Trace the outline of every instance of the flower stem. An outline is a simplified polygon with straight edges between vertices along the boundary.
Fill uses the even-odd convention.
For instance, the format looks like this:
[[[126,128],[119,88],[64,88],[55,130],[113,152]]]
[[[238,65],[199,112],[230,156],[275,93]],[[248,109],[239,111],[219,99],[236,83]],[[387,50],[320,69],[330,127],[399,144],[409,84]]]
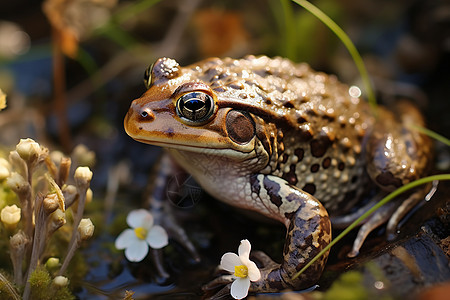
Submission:
[[[8,294],[7,296],[12,297],[13,300],[19,300],[21,299],[16,290],[6,277],[1,273],[0,274],[0,281],[5,289],[7,290]],[[5,296],[4,294],[3,296]]]
[[[68,249],[68,252],[60,269],[58,273],[58,276],[62,276],[62,275],[66,270],[69,264],[69,263],[73,257],[75,252],[79,247],[81,240],[80,235],[78,231],[77,231],[72,235],[72,239],[70,245]],[[76,228],[79,226],[75,227]],[[73,243],[72,241],[73,239]]]
[[[45,229],[47,215],[44,210],[42,206],[44,196],[38,195],[36,198],[36,217],[34,237],[32,245],[32,252],[27,274],[27,278],[24,292],[23,297],[24,300],[28,300],[30,296],[31,289],[29,280],[32,273],[36,268],[38,263],[40,253],[39,249],[41,244],[42,234]]]
[[[57,275],[63,275],[69,263],[72,258],[75,251],[79,246],[80,241],[80,237],[78,231],[78,227],[82,218],[84,210],[85,203],[87,190],[90,184],[86,184],[82,185],[77,184],[77,189],[79,196],[78,205],[76,213],[73,224],[72,236],[68,248],[68,252],[65,258],[62,266]]]

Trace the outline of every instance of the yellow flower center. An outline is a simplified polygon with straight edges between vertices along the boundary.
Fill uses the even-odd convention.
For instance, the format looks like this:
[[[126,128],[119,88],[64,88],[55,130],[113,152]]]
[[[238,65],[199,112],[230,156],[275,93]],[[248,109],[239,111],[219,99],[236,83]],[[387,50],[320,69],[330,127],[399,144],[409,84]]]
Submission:
[[[234,275],[237,277],[244,278],[248,276],[248,270],[247,266],[243,265],[238,265],[240,266],[235,266],[235,271]]]
[[[148,232],[147,229],[146,229],[142,227],[138,227],[134,229],[134,231],[136,235],[139,239],[144,240],[146,237]]]

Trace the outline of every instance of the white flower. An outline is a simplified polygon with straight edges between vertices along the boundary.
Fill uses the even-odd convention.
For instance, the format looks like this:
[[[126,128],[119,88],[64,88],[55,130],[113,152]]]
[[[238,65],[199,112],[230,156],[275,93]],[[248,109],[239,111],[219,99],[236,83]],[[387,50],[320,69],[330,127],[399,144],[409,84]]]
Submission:
[[[5,179],[10,175],[10,169],[11,167],[9,163],[6,159],[2,158],[0,158],[0,180],[4,180]],[[1,89],[0,92],[1,94]]]
[[[148,252],[148,246],[149,246],[155,249],[160,249],[168,244],[168,236],[164,228],[158,225],[154,225],[153,217],[146,209],[137,209],[139,210],[134,210],[129,213],[126,220],[128,225],[131,227],[123,231],[117,238],[115,242],[115,247],[120,250],[125,248],[125,256],[129,261],[136,262],[143,260],[146,256]]]
[[[251,249],[251,245],[249,241],[245,239],[241,241],[238,251],[239,256],[234,253],[229,252],[224,254],[221,259],[220,266],[223,269],[232,273],[236,280],[232,283],[231,288],[231,296],[236,299],[242,299],[247,296],[250,285],[250,281],[256,281],[260,279],[261,275],[259,270],[254,262],[249,259],[249,254]]]

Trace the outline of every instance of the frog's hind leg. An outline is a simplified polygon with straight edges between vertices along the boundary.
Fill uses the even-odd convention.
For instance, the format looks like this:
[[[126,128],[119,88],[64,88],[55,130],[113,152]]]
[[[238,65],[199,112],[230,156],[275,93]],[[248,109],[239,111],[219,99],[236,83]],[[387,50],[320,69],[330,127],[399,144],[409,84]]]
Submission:
[[[369,176],[386,194],[408,183],[418,179],[426,174],[431,160],[432,146],[430,138],[414,129],[414,125],[424,126],[424,121],[418,110],[411,103],[401,100],[394,108],[394,113],[379,107],[379,117],[368,140],[366,149],[367,169]],[[395,200],[387,204],[372,215],[360,229],[349,256],[356,256],[364,240],[371,231],[383,223],[388,222],[388,234],[392,237],[395,233],[400,219],[425,196],[424,189],[417,189],[406,198]]]

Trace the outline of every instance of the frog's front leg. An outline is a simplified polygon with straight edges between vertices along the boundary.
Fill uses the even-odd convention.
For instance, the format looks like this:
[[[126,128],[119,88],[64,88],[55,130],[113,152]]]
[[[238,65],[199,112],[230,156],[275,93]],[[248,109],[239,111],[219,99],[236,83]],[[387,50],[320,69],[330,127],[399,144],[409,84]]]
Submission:
[[[253,201],[258,202],[253,206],[258,207],[258,211],[270,217],[281,221],[287,226],[287,233],[283,251],[283,261],[279,264],[266,261],[266,265],[261,269],[261,279],[251,284],[249,291],[254,292],[270,292],[288,289],[301,289],[309,287],[316,283],[322,273],[328,256],[328,252],[315,262],[302,274],[294,279],[294,275],[299,271],[331,241],[331,223],[327,212],[320,202],[309,194],[291,185],[281,178],[269,175],[254,175],[250,178]],[[208,289],[215,287],[220,283],[229,285],[230,278],[225,276],[222,281],[218,279],[204,287]]]
[[[194,259],[194,260],[199,261],[199,256],[194,246],[187,236],[184,230],[176,221],[173,215],[171,202],[167,199],[170,191],[180,188],[176,181],[170,180],[185,172],[175,164],[172,159],[167,153],[163,153],[163,154],[159,161],[155,166],[153,175],[150,179],[149,187],[147,192],[148,196],[146,203],[147,208],[149,209],[153,216],[156,224],[160,225],[167,230],[169,237],[175,240],[185,247]],[[170,277],[164,267],[161,249],[151,249],[150,253],[157,269],[160,277],[165,278]],[[172,196],[173,198],[177,194],[174,190]],[[170,186],[170,182],[174,183],[177,186]],[[175,201],[175,199],[170,199],[171,201]]]
[[[289,184],[284,180],[274,176],[266,175],[258,175],[257,179],[266,193],[260,192],[260,200],[272,213],[276,214],[287,227],[287,233],[283,251],[283,260],[281,264],[271,264],[261,270],[261,279],[251,285],[250,290],[256,292],[278,291],[285,289],[300,289],[309,287],[316,283],[322,274],[328,256],[328,252],[308,268],[305,272],[295,279],[293,277],[299,271],[326,246],[331,242],[331,223],[327,212],[320,202],[311,195]]]

